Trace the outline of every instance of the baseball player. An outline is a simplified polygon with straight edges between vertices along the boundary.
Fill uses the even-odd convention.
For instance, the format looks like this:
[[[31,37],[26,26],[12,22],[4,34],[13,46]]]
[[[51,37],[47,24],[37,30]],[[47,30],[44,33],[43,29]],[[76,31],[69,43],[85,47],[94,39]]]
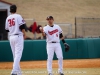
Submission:
[[[54,54],[54,52],[55,52],[58,59],[58,63],[59,67],[58,72],[60,75],[64,75],[63,72],[63,56],[61,47],[60,43],[60,39],[61,39],[65,46],[67,52],[69,48],[69,47],[67,43],[65,43],[65,41],[63,37],[62,30],[59,26],[53,23],[54,22],[54,18],[52,16],[48,16],[46,19],[48,23],[48,25],[43,28],[41,26],[40,29],[41,31],[43,36],[46,36],[47,48],[47,53],[48,57],[47,62],[47,70],[49,75],[53,75],[52,72],[52,62]]]
[[[10,8],[11,15],[8,16],[6,20],[5,28],[8,33],[10,44],[12,50],[13,58],[13,62],[14,60],[13,64],[13,68],[11,74],[12,75],[21,75],[21,71],[20,67],[19,63],[20,65],[20,60],[22,55],[24,42],[24,37],[26,36],[25,33],[25,22],[22,17],[22,16],[16,13],[17,8],[16,5],[11,5]]]

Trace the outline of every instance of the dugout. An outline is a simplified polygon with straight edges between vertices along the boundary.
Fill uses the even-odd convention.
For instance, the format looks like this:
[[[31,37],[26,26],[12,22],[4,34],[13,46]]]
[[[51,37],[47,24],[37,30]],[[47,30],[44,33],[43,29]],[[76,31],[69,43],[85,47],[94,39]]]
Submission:
[[[12,6],[12,4],[3,0],[0,0],[0,40],[7,40],[7,32],[5,30],[5,22],[8,15],[10,15],[10,11],[9,13],[10,9],[9,10],[10,6],[11,4]]]

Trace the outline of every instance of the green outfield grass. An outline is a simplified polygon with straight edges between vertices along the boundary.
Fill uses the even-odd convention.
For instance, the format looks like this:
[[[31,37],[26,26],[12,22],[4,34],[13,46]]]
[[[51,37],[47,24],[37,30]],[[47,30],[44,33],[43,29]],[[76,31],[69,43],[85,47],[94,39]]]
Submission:
[[[64,74],[67,75],[100,75],[100,68],[65,68],[64,70]],[[48,74],[46,68],[40,69],[36,68],[38,69],[22,69],[22,75],[47,75]],[[0,69],[0,75],[10,75],[11,69]],[[53,70],[53,74],[56,75],[58,75],[57,70],[55,67]]]

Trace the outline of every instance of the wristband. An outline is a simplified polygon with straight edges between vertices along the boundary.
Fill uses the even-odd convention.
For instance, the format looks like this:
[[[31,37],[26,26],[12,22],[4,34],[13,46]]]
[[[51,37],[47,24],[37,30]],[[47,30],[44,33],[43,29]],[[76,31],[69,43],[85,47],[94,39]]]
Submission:
[[[63,44],[66,43],[64,39],[62,39]]]

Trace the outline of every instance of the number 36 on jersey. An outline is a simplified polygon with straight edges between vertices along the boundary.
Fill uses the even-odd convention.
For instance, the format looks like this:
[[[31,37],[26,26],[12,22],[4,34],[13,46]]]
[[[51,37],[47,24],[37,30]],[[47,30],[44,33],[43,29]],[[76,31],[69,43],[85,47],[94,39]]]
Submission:
[[[15,26],[15,18],[11,18],[13,19],[8,19],[9,25],[9,27]]]

